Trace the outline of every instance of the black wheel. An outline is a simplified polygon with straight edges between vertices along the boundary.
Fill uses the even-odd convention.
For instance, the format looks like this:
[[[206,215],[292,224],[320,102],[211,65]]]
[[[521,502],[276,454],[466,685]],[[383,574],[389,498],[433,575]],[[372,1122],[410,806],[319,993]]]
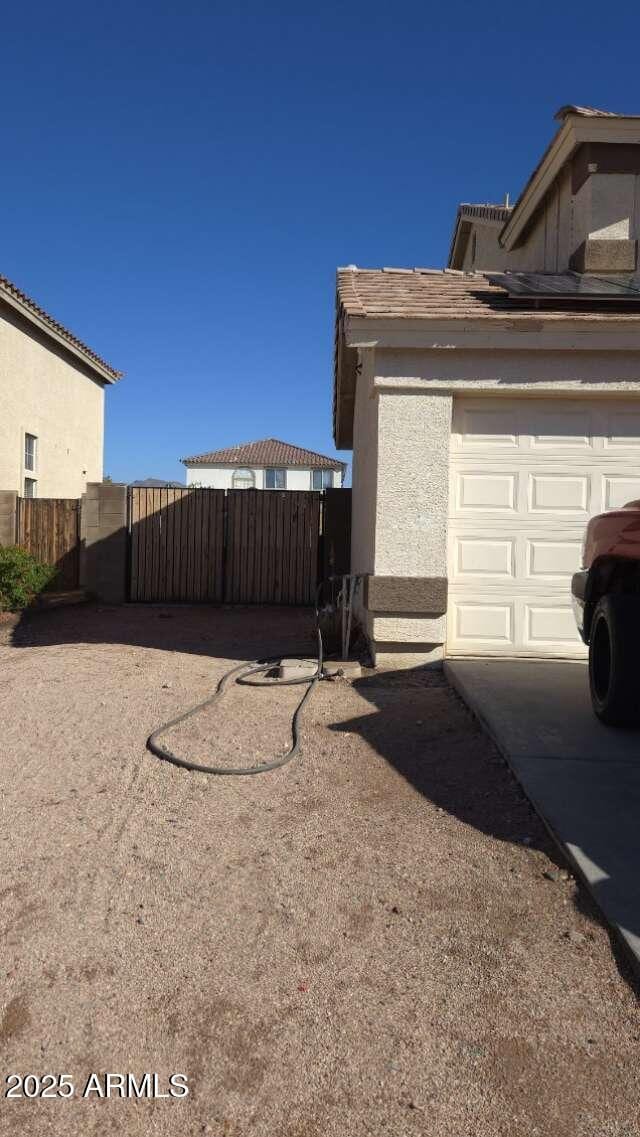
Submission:
[[[602,722],[616,727],[640,724],[640,687],[638,671],[640,644],[640,597],[624,595],[606,595],[598,601],[592,620],[589,647],[589,673],[591,700],[594,712]]]

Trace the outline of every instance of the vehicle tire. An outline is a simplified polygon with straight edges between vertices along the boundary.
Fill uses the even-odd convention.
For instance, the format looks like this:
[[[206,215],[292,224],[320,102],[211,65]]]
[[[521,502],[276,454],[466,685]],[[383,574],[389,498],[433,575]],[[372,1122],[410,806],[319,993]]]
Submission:
[[[638,665],[640,661],[640,596],[610,594],[601,598],[596,605],[591,624],[589,646],[589,675],[591,699],[594,712],[603,723],[614,726],[629,726],[640,724],[640,686]]]

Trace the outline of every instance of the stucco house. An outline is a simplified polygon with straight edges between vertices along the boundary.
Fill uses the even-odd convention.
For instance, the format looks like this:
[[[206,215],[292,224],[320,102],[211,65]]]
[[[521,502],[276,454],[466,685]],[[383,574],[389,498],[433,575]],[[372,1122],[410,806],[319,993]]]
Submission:
[[[359,616],[378,664],[437,663],[445,655],[580,656],[584,651],[576,632],[570,604],[570,578],[580,561],[584,528],[590,515],[640,496],[640,275],[637,262],[640,221],[640,116],[617,115],[571,106],[558,112],[559,128],[515,204],[459,208],[448,269],[362,269],[352,266],[338,270],[334,406],[334,431],[337,448],[353,448],[352,571],[364,577],[358,596]]]
[[[104,391],[122,375],[55,320],[6,278],[0,275],[0,490],[9,490],[28,497],[80,497],[89,481],[102,481],[103,470]]]
[[[269,438],[181,459],[186,468],[187,484],[220,489],[264,489],[319,490],[342,486],[346,467],[341,461],[273,438]]]

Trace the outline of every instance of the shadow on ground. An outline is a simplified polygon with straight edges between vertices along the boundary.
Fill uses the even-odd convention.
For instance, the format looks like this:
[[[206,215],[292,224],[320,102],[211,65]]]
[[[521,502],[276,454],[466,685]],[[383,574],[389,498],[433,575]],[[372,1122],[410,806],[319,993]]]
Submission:
[[[440,672],[423,669],[408,671],[372,673],[354,682],[354,687],[377,711],[336,724],[331,729],[359,735],[423,796],[439,808],[492,838],[542,851],[557,867],[559,873],[573,872],[561,848],[550,834],[505,761],[486,735],[483,728]],[[636,994],[640,996],[640,980],[631,966],[626,948],[610,929],[599,908],[583,885],[579,882],[572,899],[577,911],[588,920],[606,929],[618,970]],[[478,759],[478,748],[469,746],[469,729],[486,739],[485,757]],[[447,760],[442,762],[442,734],[448,735]],[[429,740],[439,740],[437,756],[430,754]]]
[[[134,604],[111,606],[89,603],[48,610],[28,610],[0,628],[0,641],[16,647],[49,646],[75,643],[128,645],[164,651],[168,650],[232,660],[249,660],[284,654],[292,655],[313,652],[315,648],[314,609],[296,607],[183,605]]]

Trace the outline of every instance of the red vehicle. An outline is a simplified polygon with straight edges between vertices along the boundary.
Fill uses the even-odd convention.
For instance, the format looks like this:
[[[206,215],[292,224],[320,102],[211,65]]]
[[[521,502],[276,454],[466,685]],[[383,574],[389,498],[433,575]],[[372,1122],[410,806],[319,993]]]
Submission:
[[[640,643],[640,501],[634,501],[619,509],[600,514],[590,520],[586,532],[583,555],[583,568],[572,577],[572,596],[579,632],[589,648],[589,677],[592,706],[599,719],[608,725],[625,726],[640,724],[640,685],[638,671],[638,651]]]

